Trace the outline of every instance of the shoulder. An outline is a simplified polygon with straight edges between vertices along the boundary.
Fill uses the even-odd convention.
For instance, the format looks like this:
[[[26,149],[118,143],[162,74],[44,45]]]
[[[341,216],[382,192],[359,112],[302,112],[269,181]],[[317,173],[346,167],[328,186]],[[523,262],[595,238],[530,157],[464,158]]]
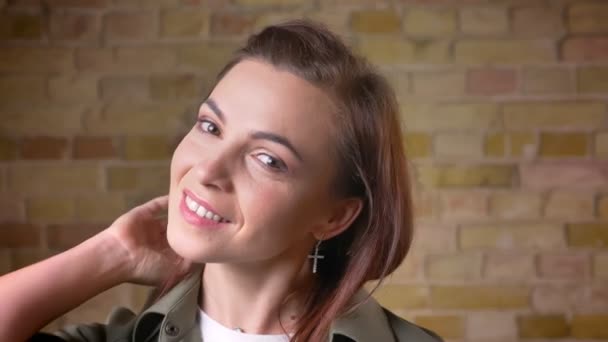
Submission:
[[[386,308],[382,308],[392,329],[397,341],[405,341],[428,342],[443,342],[442,338],[434,332],[430,330],[414,324],[398,316]]]

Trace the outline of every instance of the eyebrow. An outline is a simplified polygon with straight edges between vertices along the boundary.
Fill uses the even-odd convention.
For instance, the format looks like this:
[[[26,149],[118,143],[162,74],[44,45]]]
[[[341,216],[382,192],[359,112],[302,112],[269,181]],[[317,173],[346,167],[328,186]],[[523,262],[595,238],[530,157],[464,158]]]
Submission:
[[[213,99],[209,97],[202,103],[205,104],[218,116],[218,117],[222,123],[225,123],[225,117],[222,111],[217,104],[214,99]]]
[[[253,132],[250,136],[254,139],[262,139],[271,141],[282,145],[289,149],[300,161],[304,161],[303,160],[300,154],[290,142],[287,138],[273,133],[260,131],[256,131],[258,132]]]

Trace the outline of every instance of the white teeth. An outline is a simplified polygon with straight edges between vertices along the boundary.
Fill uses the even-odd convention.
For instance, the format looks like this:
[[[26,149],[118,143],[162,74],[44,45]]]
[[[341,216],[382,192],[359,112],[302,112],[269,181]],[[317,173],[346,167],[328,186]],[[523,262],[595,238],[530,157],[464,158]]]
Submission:
[[[196,214],[201,217],[205,217],[206,213],[207,215],[207,211],[204,207],[200,206],[196,211]]]
[[[185,195],[185,199],[186,205],[191,211],[196,213],[199,217],[205,218],[216,221],[217,222],[228,222],[225,220],[220,216],[210,211],[209,211],[202,206],[201,206],[191,198]]]

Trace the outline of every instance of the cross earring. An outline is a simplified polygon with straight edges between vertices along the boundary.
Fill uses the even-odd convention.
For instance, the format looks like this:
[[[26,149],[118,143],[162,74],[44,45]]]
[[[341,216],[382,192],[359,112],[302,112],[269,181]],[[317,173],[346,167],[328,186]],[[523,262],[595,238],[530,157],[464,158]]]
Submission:
[[[319,259],[324,259],[324,256],[320,255],[319,254],[319,247],[322,241],[320,240],[316,243],[314,255],[308,255],[309,260],[310,259],[313,259],[313,262],[312,273],[316,273],[317,271],[317,264]]]

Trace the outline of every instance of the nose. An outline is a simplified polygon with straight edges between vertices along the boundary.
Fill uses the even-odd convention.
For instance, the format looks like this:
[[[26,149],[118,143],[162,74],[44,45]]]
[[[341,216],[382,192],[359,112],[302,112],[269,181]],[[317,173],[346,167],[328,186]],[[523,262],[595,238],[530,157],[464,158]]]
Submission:
[[[228,192],[232,191],[232,171],[234,163],[230,160],[233,159],[232,154],[229,150],[224,150],[216,149],[213,151],[205,151],[206,155],[202,157],[194,167],[196,177],[200,184],[210,189]]]

